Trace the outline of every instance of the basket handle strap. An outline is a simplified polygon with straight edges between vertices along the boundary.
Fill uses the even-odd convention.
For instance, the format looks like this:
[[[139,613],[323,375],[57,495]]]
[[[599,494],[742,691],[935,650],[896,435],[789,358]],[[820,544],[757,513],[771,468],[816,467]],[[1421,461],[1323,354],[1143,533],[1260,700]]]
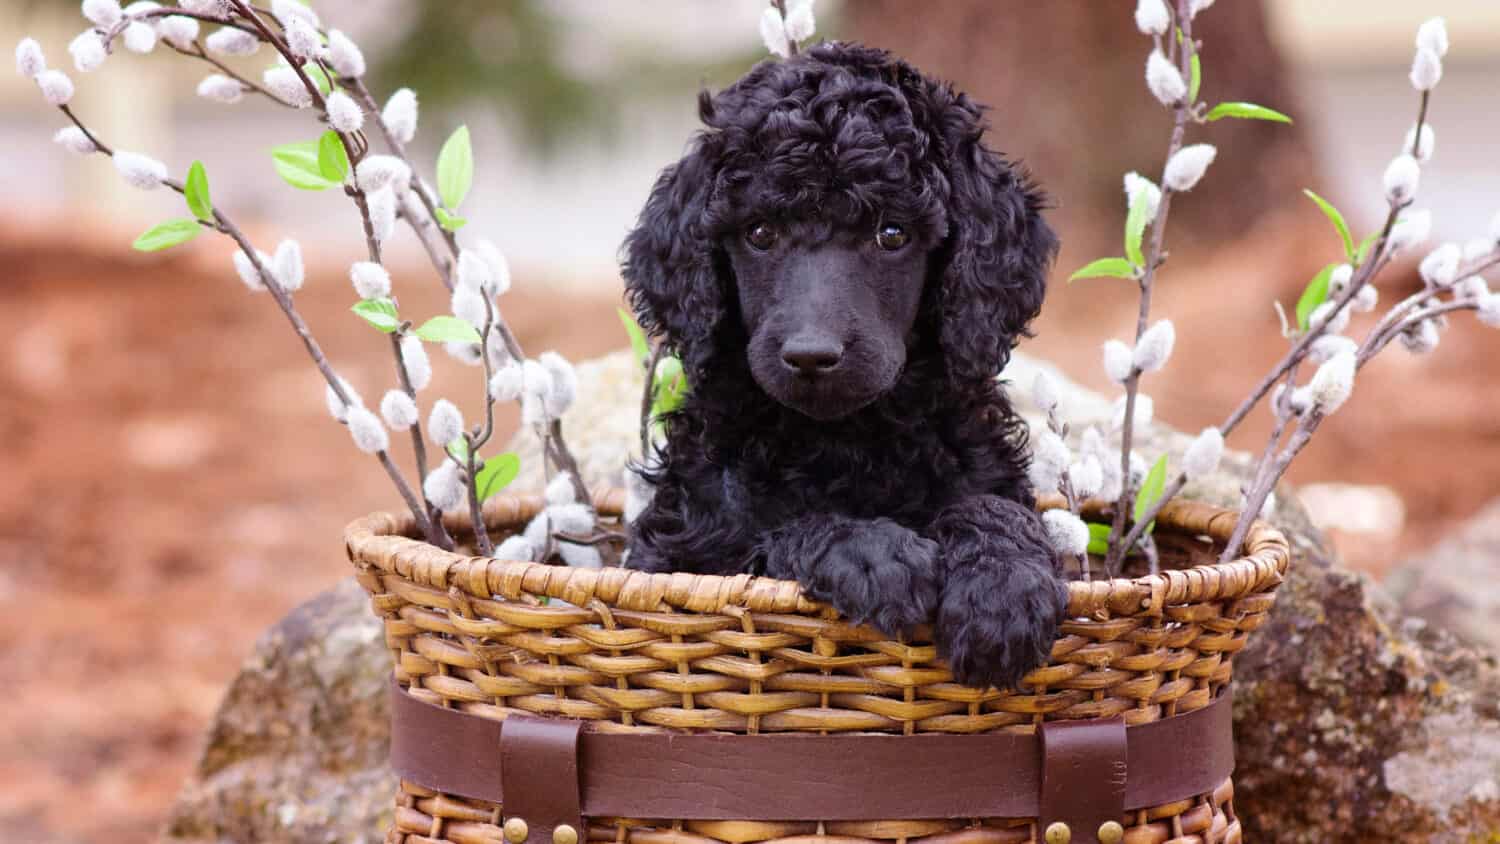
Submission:
[[[1042,780],[1037,824],[1042,831],[1067,829],[1067,834],[1059,836],[1076,844],[1099,844],[1105,824],[1118,821],[1124,815],[1128,768],[1126,727],[1122,716],[1107,719],[1046,722],[1039,729],[1042,764]]]
[[[503,813],[513,822],[504,828],[508,844],[578,844],[584,829],[580,792],[578,745],[583,724],[580,720],[513,715],[502,722],[499,739],[501,786],[504,796]]]

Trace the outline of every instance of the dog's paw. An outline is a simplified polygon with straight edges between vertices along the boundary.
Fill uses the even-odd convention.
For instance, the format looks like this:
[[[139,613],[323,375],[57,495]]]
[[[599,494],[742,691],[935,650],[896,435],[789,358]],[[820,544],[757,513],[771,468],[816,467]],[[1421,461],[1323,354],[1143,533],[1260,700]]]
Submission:
[[[936,634],[940,654],[946,658],[957,683],[978,688],[1017,689],[1024,675],[1047,662],[1067,601],[1067,586],[1057,577],[1036,568],[1014,567],[1001,579],[956,576],[947,583],[938,612]]]
[[[880,519],[852,523],[838,536],[827,539],[815,553],[806,553],[793,561],[794,574],[808,596],[830,604],[855,623],[868,624],[889,635],[901,634],[930,621],[939,599],[938,544],[889,519]]]

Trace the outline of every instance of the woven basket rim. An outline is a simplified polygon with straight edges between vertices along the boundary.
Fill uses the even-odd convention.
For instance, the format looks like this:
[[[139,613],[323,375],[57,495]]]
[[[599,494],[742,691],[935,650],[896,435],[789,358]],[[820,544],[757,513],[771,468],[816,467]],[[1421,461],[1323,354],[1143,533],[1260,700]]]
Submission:
[[[376,512],[349,523],[344,532],[347,553],[355,566],[378,569],[432,589],[459,589],[473,597],[519,599],[524,593],[558,599],[582,608],[599,601],[610,609],[641,612],[735,613],[743,611],[839,617],[832,608],[804,597],[797,582],[750,575],[706,575],[686,573],[650,573],[621,568],[585,569],[461,554],[443,550],[410,536],[415,529],[412,515]],[[1272,588],[1284,579],[1291,557],[1285,534],[1259,519],[1248,530],[1241,558],[1136,577],[1069,582],[1068,616],[1078,618],[1160,614],[1166,606],[1236,599]],[[1214,543],[1226,543],[1238,521],[1236,512],[1200,502],[1176,499],[1164,506],[1156,520],[1158,529],[1208,536]],[[484,502],[483,519],[490,528],[522,527],[545,506],[540,495],[501,495]],[[623,511],[624,491],[610,488],[596,493],[594,504],[601,513],[618,516]],[[445,514],[444,524],[455,534],[472,530],[467,513]],[[1044,509],[1061,502],[1052,499],[1040,502]]]

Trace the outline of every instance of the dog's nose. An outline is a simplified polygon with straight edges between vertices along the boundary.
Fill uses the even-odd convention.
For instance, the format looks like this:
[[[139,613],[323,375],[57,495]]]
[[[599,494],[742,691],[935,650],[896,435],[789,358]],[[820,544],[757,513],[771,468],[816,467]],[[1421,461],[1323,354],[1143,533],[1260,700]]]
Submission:
[[[781,355],[785,365],[805,375],[819,374],[831,370],[840,363],[843,353],[843,346],[832,339],[801,337],[792,337],[783,344]]]

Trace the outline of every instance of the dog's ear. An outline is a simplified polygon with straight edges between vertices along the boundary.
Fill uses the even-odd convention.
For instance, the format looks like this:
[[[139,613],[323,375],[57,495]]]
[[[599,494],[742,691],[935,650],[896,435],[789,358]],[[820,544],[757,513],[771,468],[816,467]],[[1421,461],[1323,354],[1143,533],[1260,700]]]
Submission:
[[[1039,311],[1045,294],[1046,274],[1057,249],[1057,238],[1040,215],[1045,197],[1029,183],[1024,173],[981,144],[983,125],[979,109],[962,95],[952,96],[933,116],[942,124],[950,191],[947,253],[938,295],[942,323],[940,341],[950,373],[959,379],[993,378],[1007,364],[1012,349]]]
[[[707,134],[696,139],[693,149],[679,162],[662,171],[636,224],[624,243],[622,271],[629,300],[642,326],[652,335],[663,337],[668,347],[682,358],[690,380],[706,367],[714,345],[714,333],[724,317],[726,296],[715,251],[715,241],[707,212],[716,178],[716,137]]]

